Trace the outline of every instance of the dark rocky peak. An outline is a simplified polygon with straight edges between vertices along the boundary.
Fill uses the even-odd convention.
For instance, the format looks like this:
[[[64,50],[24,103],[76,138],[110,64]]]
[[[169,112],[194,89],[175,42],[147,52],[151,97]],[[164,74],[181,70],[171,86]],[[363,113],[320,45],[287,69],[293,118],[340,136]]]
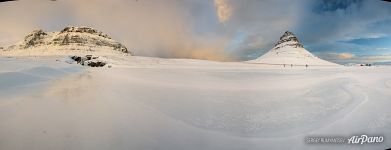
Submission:
[[[286,31],[280,38],[280,39],[275,46],[274,49],[277,49],[282,48],[287,46],[295,48],[303,48],[304,46],[300,43],[298,39],[292,32],[288,31]]]
[[[25,48],[31,47],[34,46],[41,44],[44,44],[44,40],[48,34],[42,30],[34,30],[33,32],[26,36],[24,40],[26,44],[25,43]]]

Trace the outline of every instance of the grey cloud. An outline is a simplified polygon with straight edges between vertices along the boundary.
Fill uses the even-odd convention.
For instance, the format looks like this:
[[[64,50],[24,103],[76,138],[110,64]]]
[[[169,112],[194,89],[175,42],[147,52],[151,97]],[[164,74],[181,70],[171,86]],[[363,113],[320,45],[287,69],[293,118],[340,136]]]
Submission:
[[[302,12],[300,20],[296,30],[302,35],[304,42],[310,43],[334,41],[338,41],[359,38],[363,38],[375,35],[385,35],[391,33],[384,33],[384,31],[377,31],[370,25],[380,22],[391,19],[391,5],[382,1],[368,0],[346,0],[343,4],[333,3],[329,6],[319,1],[311,2],[307,3],[308,7],[314,9],[308,9]],[[320,9],[318,5],[324,6]]]

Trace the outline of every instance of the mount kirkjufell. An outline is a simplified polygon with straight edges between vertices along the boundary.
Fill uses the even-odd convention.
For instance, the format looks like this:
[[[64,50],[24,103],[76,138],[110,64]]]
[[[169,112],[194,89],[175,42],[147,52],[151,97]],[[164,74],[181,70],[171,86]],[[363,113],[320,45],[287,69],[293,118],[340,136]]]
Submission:
[[[258,58],[254,60],[253,60],[249,62],[256,63],[276,65],[286,65],[305,66],[309,65],[316,66],[337,66],[337,64],[326,61],[319,58],[315,56],[305,49],[303,45],[299,42],[298,38],[292,33],[288,31],[286,31],[280,38],[279,40],[274,47],[265,54]]]

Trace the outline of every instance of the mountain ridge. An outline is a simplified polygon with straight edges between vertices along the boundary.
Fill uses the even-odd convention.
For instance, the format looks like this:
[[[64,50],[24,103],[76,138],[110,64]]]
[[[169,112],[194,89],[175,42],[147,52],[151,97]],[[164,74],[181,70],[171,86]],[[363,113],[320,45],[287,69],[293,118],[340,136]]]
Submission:
[[[80,26],[82,27],[68,26],[60,31],[54,32],[46,32],[41,29],[37,30],[33,30],[32,32],[25,36],[23,40],[3,50],[10,52],[20,50],[29,50],[29,52],[36,50],[38,55],[39,51],[45,51],[46,53],[50,52],[51,53],[56,54],[56,50],[62,50],[62,53],[66,51],[70,53],[75,52],[81,52],[85,51],[86,53],[90,52],[101,51],[106,51],[108,54],[110,50],[132,55],[131,51],[128,51],[127,47],[120,43],[114,40],[106,34],[90,27]]]

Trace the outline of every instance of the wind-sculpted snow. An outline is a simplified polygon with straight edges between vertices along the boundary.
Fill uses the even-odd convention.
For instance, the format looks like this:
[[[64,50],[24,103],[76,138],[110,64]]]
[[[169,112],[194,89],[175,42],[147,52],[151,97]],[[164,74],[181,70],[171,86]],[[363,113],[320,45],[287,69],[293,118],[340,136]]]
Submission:
[[[391,143],[387,139],[383,143],[363,145],[304,144],[305,136],[338,136],[349,137],[353,135],[383,135],[386,139],[391,137],[391,119],[390,100],[391,94],[389,86],[391,67],[355,67],[320,69],[291,68],[270,68],[266,66],[243,63],[222,63],[206,61],[128,57],[120,57],[112,68],[88,68],[80,73],[80,66],[56,61],[52,59],[32,58],[26,59],[0,58],[1,64],[7,64],[7,68],[0,68],[1,93],[0,104],[0,149],[14,150],[63,149],[81,150],[86,149],[102,150],[111,149],[154,149],[169,150],[184,149],[227,150],[244,149],[248,150],[271,149],[293,149],[300,150],[323,149],[387,149]],[[30,87],[22,89],[20,85]],[[13,68],[9,66],[17,66],[22,68]]]
[[[0,58],[0,61],[3,65],[0,70],[0,94],[4,97],[14,96],[28,92],[32,90],[35,90],[34,87],[40,87],[48,82],[56,79],[71,73],[79,72],[81,68],[73,66],[66,66],[63,64],[59,64],[56,66],[52,64],[54,60],[50,60],[48,61],[31,59],[20,60],[12,58]]]
[[[147,74],[148,81],[134,81],[131,83],[135,88],[131,87],[127,88],[128,92],[137,98],[140,102],[157,110],[175,119],[196,127],[208,130],[215,131],[230,135],[248,137],[268,137],[291,136],[316,129],[328,124],[328,122],[335,120],[336,116],[340,116],[348,112],[356,105],[364,101],[365,97],[361,92],[361,88],[354,84],[353,80],[342,78],[331,78],[318,83],[306,85],[301,87],[290,89],[281,88],[280,90],[274,88],[285,86],[287,77],[302,76],[307,76],[304,74],[295,74],[287,75],[270,72],[256,72],[255,75],[253,71],[235,72],[225,72],[205,71],[195,72],[187,71],[171,74],[170,71],[159,71],[159,73],[146,72],[139,75],[138,73],[132,73],[132,78]],[[308,76],[308,79],[295,79],[303,83],[310,83],[312,78]],[[179,75],[196,81],[178,81]],[[197,85],[207,85],[204,89]],[[267,88],[269,84],[274,84],[269,89]],[[273,79],[273,83],[267,81]],[[256,83],[248,83],[252,81],[256,81]],[[144,72],[143,70],[139,70],[138,72]],[[271,74],[266,76],[262,74]],[[308,124],[312,124],[309,128]],[[293,126],[297,128],[290,128]]]

